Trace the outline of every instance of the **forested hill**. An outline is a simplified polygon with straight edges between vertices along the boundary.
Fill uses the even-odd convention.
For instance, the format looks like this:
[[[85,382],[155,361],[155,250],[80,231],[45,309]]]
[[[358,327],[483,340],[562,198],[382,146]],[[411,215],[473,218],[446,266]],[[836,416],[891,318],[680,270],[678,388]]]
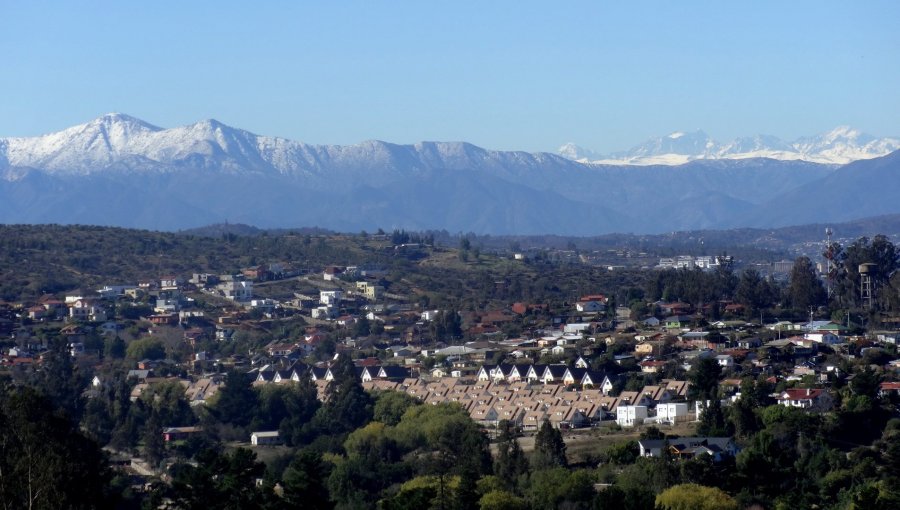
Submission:
[[[134,283],[141,279],[155,279],[162,275],[187,275],[204,272],[223,273],[238,271],[243,267],[275,261],[289,261],[300,265],[384,263],[391,259],[380,248],[386,247],[386,243],[364,245],[342,236],[331,236],[326,243],[324,238],[306,235],[291,235],[246,237],[229,234],[219,237],[197,236],[109,227],[42,225],[0,225],[0,298],[9,300],[16,296],[63,292],[81,286],[94,286],[100,284]]]

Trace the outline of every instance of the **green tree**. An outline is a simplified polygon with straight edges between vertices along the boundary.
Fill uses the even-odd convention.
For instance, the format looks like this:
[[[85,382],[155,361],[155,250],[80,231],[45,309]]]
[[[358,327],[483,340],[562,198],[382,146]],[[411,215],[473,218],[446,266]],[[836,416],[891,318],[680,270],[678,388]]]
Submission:
[[[309,450],[304,450],[298,453],[285,472],[284,477],[284,491],[283,495],[285,503],[291,508],[300,508],[312,510],[327,510],[333,507],[326,485],[329,471],[328,466],[323,460],[319,453]]]
[[[173,468],[173,476],[170,495],[179,507],[187,510],[202,509],[265,509],[267,498],[265,492],[269,487],[258,487],[256,481],[265,472],[265,465],[257,461],[254,453],[244,448],[238,448],[230,453],[221,454],[213,450],[204,450],[197,455],[197,465],[181,464]]]
[[[642,457],[623,469],[616,480],[616,485],[624,492],[630,508],[652,508],[655,496],[678,481],[679,476],[677,468],[671,460],[667,458]]]
[[[707,436],[720,437],[730,435],[726,422],[725,416],[718,396],[714,396],[703,411],[700,418],[700,422],[697,427],[697,434],[701,436]]]
[[[479,499],[478,506],[479,510],[526,510],[527,506],[525,500],[510,492],[499,490],[495,490],[486,493]]]
[[[80,509],[105,507],[112,496],[108,492],[108,483],[111,477],[104,455],[96,443],[82,435],[67,417],[54,410],[53,403],[30,388],[17,388],[5,392],[0,399],[0,469],[0,508],[49,509],[65,508]]]
[[[126,350],[126,356],[132,360],[141,360],[146,359],[155,360],[164,359],[166,356],[165,346],[161,340],[153,338],[143,338],[145,339],[135,340],[130,343]]]
[[[725,492],[715,487],[707,487],[695,484],[682,484],[668,488],[656,497],[656,508],[660,510],[736,510],[740,508],[737,502]]]
[[[826,303],[826,292],[821,282],[818,278],[815,267],[811,260],[807,257],[799,257],[795,261],[791,271],[788,289],[788,298],[791,305],[794,309],[801,310],[805,310],[811,307],[817,307]]]
[[[539,429],[535,437],[535,450],[532,458],[535,469],[544,469],[558,466],[565,467],[569,464],[566,457],[566,446],[559,430],[554,428],[550,423],[549,420],[545,420]]]
[[[126,353],[126,345],[123,339],[122,340],[117,334],[115,337],[107,338],[104,343],[104,356],[115,359],[121,359],[125,357]]]
[[[585,470],[571,471],[562,467],[554,467],[547,469],[535,471],[532,475],[527,495],[531,508],[537,510],[554,510],[560,508],[586,508],[596,494],[593,487],[594,479],[591,473]]]
[[[346,354],[340,354],[331,369],[334,378],[326,388],[326,401],[317,411],[315,418],[317,428],[321,431],[328,431],[333,434],[349,433],[371,420],[373,409],[372,397],[362,387],[361,381],[357,374],[354,364]]]
[[[143,446],[142,451],[144,456],[152,465],[157,466],[165,456],[165,444],[163,436],[163,426],[160,420],[158,413],[151,410],[148,419],[143,423],[142,444]]]
[[[247,427],[258,413],[258,399],[256,391],[252,388],[252,380],[248,375],[235,370],[227,372],[224,386],[219,389],[216,400],[211,408],[212,414],[218,422],[233,425],[239,427]]]
[[[390,426],[394,426],[398,424],[407,410],[411,407],[421,404],[421,401],[403,392],[395,391],[382,391],[375,394],[375,402],[373,412],[373,419]]]
[[[364,315],[359,317],[354,325],[353,332],[354,337],[365,337],[371,335],[371,323],[367,317]]]
[[[640,450],[637,441],[632,440],[613,444],[606,452],[606,456],[609,462],[619,465],[633,464],[640,454]]]
[[[501,480],[508,491],[516,492],[520,479],[528,474],[529,468],[528,461],[516,437],[514,425],[507,420],[502,420],[499,425],[500,432],[497,443],[497,454],[494,463],[494,473]]]
[[[735,292],[735,301],[751,308],[751,313],[756,316],[755,311],[767,308],[773,305],[777,298],[777,289],[773,288],[755,269],[750,268],[744,270],[741,274]]]
[[[688,374],[688,379],[691,384],[690,389],[691,397],[703,400],[710,400],[716,398],[718,391],[718,386],[721,375],[722,368],[714,357],[701,357],[692,367]]]
[[[439,405],[416,406],[409,408],[395,429],[394,434],[401,448],[421,458],[416,467],[420,473],[434,476],[439,482],[438,498],[442,500],[451,499],[448,484],[450,480],[456,478],[458,485],[456,499],[465,501],[475,496],[474,483],[482,476],[491,472],[492,466],[488,440],[482,429],[473,421],[462,407],[456,404],[437,404]]]
[[[738,436],[746,439],[759,430],[760,422],[755,410],[764,405],[762,401],[758,398],[758,393],[755,382],[750,378],[745,378],[741,384],[741,393],[740,398],[729,408],[729,418],[732,426]]]
[[[288,391],[283,393],[283,403],[287,416],[281,420],[277,427],[281,435],[289,445],[297,445],[302,444],[311,437],[313,430],[312,420],[321,406],[317,394],[317,390],[312,381],[307,377],[301,377],[299,382],[288,387]]]
[[[55,338],[50,342],[50,347],[44,355],[40,370],[36,371],[32,381],[35,388],[49,398],[56,408],[64,410],[75,423],[80,420],[84,402],[82,393],[87,383],[85,375],[77,369],[73,362],[66,341],[61,338]]]

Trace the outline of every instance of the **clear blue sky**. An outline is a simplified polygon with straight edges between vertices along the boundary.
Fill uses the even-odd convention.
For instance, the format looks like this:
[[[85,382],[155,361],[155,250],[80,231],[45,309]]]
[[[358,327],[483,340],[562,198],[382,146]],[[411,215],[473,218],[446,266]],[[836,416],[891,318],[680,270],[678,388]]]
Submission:
[[[420,140],[467,141],[492,149],[552,150],[568,140],[603,152],[628,148],[652,136],[679,130],[703,129],[717,139],[761,133],[792,139],[847,124],[878,136],[900,136],[900,3],[896,1],[667,1],[639,2],[423,1],[249,2],[245,1],[57,2],[0,0],[0,136],[28,136],[54,131],[117,110],[167,128],[210,118],[261,134],[280,136],[312,143],[350,144],[371,138],[406,144]]]

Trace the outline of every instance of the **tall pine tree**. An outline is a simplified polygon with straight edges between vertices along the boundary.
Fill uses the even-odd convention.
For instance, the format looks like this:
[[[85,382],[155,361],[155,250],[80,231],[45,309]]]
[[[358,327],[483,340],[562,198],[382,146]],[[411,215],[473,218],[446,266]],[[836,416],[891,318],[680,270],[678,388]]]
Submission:
[[[559,430],[554,428],[548,420],[545,420],[539,430],[535,437],[534,466],[535,469],[544,469],[556,467],[565,467],[568,465],[566,455],[566,446]]]
[[[494,473],[504,484],[508,491],[517,492],[518,484],[521,477],[528,473],[529,465],[524,453],[516,437],[514,425],[507,420],[502,420],[499,425],[500,432],[497,445],[498,450],[494,465]]]

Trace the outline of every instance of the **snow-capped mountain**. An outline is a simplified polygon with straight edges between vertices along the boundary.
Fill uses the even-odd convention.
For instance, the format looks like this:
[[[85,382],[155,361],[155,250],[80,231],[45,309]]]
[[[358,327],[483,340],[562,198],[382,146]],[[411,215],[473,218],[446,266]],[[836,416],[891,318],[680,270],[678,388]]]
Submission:
[[[602,164],[631,165],[676,165],[696,160],[766,158],[781,160],[799,160],[825,164],[845,164],[855,161],[880,157],[900,149],[900,138],[877,138],[843,126],[823,134],[799,139],[793,142],[787,142],[771,135],[760,135],[739,138],[725,143],[717,142],[700,130],[689,133],[677,132],[661,137],[655,137],[627,151],[601,155],[573,144],[565,144],[557,151],[561,156],[578,161]]]
[[[228,221],[267,227],[316,226],[345,231],[374,230],[378,228],[437,229],[496,234],[557,234],[589,235],[613,232],[657,232],[784,222],[802,214],[819,214],[823,220],[848,220],[895,208],[895,191],[900,182],[900,153],[843,167],[801,161],[758,158],[726,159],[718,155],[801,151],[844,154],[849,150],[884,150],[892,145],[848,130],[806,141],[800,149],[762,136],[719,145],[702,132],[678,133],[656,139],[633,151],[631,158],[664,162],[674,154],[684,162],[675,173],[665,164],[642,166],[584,164],[552,154],[487,150],[464,142],[422,142],[404,146],[374,140],[346,146],[315,145],[274,137],[261,136],[211,120],[166,130],[123,114],[109,114],[87,123],[43,136],[0,139],[0,223],[79,223],[172,230]],[[787,193],[816,188],[815,196],[835,196],[828,206],[797,211],[792,208],[797,199],[783,200]],[[882,195],[861,203],[847,185],[848,180]],[[840,202],[846,194],[853,203]],[[699,152],[706,157],[689,160]]]

